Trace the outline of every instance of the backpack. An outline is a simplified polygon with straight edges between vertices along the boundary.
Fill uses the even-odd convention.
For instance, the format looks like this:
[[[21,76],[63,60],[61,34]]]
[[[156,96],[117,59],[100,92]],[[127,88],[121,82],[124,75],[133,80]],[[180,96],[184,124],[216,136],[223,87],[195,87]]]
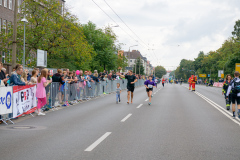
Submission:
[[[234,88],[232,88],[232,93],[236,94],[240,93],[240,81],[238,82],[235,81],[238,79],[234,79],[233,81],[234,85]]]

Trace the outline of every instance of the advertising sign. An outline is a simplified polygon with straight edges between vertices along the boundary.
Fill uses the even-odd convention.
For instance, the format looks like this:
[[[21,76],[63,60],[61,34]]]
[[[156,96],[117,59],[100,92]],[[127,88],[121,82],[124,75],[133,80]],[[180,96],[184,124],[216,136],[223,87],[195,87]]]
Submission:
[[[0,90],[1,88],[0,97],[0,115],[8,114],[13,112],[12,99],[12,87],[1,87]]]
[[[37,109],[36,92],[36,85],[30,85],[26,86],[13,86],[13,118],[18,117],[24,114],[29,114],[33,112]]]

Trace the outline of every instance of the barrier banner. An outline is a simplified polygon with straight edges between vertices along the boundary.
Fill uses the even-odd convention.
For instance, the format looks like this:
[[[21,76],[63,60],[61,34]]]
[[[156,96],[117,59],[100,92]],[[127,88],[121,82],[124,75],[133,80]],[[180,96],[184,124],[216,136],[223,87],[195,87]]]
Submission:
[[[37,109],[36,92],[36,85],[29,85],[27,86],[13,86],[13,118],[15,118],[20,116],[24,114],[28,114],[32,113]]]
[[[12,87],[1,87],[0,90],[1,88],[0,97],[0,115],[8,114],[13,112],[12,101]]]

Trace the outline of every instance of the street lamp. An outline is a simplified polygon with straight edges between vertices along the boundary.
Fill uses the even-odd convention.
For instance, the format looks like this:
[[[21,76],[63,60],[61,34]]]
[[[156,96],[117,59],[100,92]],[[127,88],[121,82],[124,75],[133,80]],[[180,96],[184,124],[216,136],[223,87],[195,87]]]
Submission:
[[[24,17],[21,21],[24,22],[24,40],[23,53],[23,67],[25,67],[25,27],[26,23],[28,23],[27,19],[25,18],[25,14]]]
[[[134,47],[139,45],[134,45],[129,47],[128,58],[128,68],[129,66],[130,61],[129,58],[130,48],[133,47]]]

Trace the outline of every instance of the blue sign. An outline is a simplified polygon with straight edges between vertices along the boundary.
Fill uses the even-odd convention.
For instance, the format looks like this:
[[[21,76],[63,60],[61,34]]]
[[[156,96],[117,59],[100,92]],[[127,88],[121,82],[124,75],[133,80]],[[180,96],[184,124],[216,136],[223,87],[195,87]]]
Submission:
[[[5,104],[8,110],[9,109],[11,108],[11,100],[12,96],[11,98],[11,92],[7,92],[6,97],[0,97],[0,104],[4,105]]]
[[[210,77],[210,74],[208,74],[208,77]]]

